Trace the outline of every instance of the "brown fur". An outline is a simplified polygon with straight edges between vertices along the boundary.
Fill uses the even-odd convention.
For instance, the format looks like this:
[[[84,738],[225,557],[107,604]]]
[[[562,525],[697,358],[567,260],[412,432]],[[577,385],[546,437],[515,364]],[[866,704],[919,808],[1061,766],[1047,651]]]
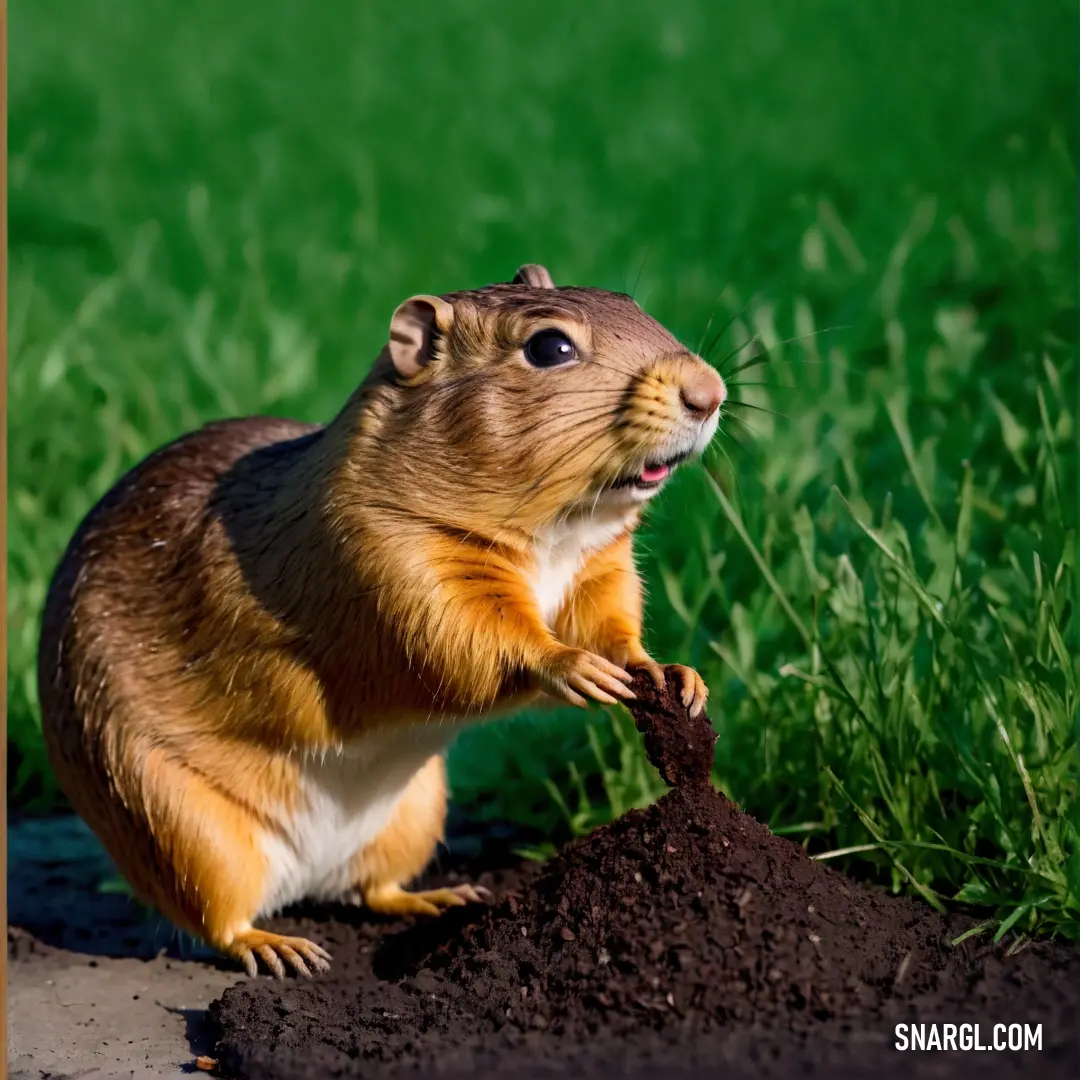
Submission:
[[[435,309],[423,365],[403,377],[389,346],[337,417],[326,428],[263,417],[213,423],[157,451],[120,481],[91,512],[71,541],[47,597],[39,656],[39,683],[46,740],[58,781],[139,894],[179,926],[253,966],[255,953],[277,972],[281,957],[298,969],[323,962],[317,946],[252,930],[269,867],[263,837],[281,834],[304,805],[304,755],[343,754],[381,731],[514,709],[544,692],[564,695],[596,659],[659,669],[641,646],[642,599],[630,542],[636,509],[610,545],[588,556],[553,626],[547,626],[530,582],[537,533],[641,467],[674,426],[681,387],[717,377],[627,297],[602,291],[517,284],[445,295]],[[382,832],[362,852],[341,851],[342,866],[355,864],[355,886],[384,910],[420,910],[400,888],[424,868],[441,836],[446,806],[445,767],[437,756],[418,768]],[[580,364],[537,371],[522,360],[521,344],[534,330],[551,325],[569,332],[582,354]],[[686,683],[703,701],[704,685],[688,670]],[[432,893],[434,909],[456,901]]]

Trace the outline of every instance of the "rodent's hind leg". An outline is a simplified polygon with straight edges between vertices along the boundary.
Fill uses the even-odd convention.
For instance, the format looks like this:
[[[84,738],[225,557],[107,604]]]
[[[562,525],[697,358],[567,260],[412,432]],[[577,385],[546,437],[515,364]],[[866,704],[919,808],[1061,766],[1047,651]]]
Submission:
[[[285,936],[252,928],[234,934],[231,942],[223,951],[241,961],[250,977],[255,977],[258,972],[257,958],[261,960],[276,978],[283,979],[287,976],[286,964],[298,975],[311,978],[314,970],[321,973],[329,970],[331,957],[325,949],[307,939]]]
[[[382,885],[365,893],[364,898],[367,907],[376,912],[392,915],[421,915],[438,916],[449,907],[462,906],[470,902],[482,903],[491,896],[488,890],[480,886],[463,884],[452,887],[425,891],[409,892],[397,885]]]
[[[438,915],[447,908],[485,900],[487,890],[469,885],[415,892],[407,891],[403,886],[418,876],[430,862],[443,835],[447,808],[446,764],[440,754],[428,759],[410,779],[388,823],[369,845],[360,851],[354,859],[353,879],[360,898],[370,910],[389,915]]]
[[[139,799],[131,799],[141,812],[105,833],[110,852],[131,880],[144,883],[144,892],[175,926],[200,938],[217,951],[241,961],[249,974],[256,975],[259,959],[276,976],[283,977],[288,966],[302,976],[328,969],[329,953],[310,941],[254,929],[252,924],[264,902],[267,874],[266,860],[260,849],[259,827],[251,811],[161,748],[153,747],[137,759],[141,765]]]

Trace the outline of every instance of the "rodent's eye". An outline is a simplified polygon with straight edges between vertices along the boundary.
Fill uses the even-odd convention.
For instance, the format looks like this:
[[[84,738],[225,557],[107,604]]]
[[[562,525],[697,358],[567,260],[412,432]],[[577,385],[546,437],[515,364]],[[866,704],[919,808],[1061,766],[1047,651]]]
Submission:
[[[542,368],[548,368],[568,363],[577,359],[577,350],[569,338],[561,331],[554,329],[546,329],[536,333],[525,343],[524,354],[531,365]]]

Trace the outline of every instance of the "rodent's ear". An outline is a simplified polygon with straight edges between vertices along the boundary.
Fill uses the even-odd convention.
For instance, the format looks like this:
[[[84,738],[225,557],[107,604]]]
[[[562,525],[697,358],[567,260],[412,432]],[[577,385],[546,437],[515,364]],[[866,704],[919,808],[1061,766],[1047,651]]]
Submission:
[[[534,288],[545,289],[554,289],[555,285],[549,272],[544,266],[537,264],[528,264],[520,267],[511,284],[524,285]]]
[[[395,369],[402,376],[407,378],[418,374],[432,359],[432,339],[436,331],[444,333],[450,329],[454,320],[454,310],[451,304],[436,296],[423,295],[410,298],[398,307],[391,321],[388,348]]]

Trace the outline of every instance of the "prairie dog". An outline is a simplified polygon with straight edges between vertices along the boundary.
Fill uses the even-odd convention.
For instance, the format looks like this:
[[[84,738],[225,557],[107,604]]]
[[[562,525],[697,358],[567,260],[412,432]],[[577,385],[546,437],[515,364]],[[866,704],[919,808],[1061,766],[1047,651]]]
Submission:
[[[259,959],[277,976],[326,969],[330,957],[318,943],[256,929],[256,921],[299,899],[355,897],[377,912],[428,915],[481,897],[471,886],[411,893],[404,888],[426,866],[443,834],[447,802],[444,752],[459,724],[513,711],[543,695],[578,705],[631,698],[629,670],[645,667],[662,685],[665,671],[642,646],[642,585],[633,562],[632,535],[642,512],[680,462],[701,453],[716,431],[726,388],[720,376],[624,295],[590,288],[556,288],[546,269],[530,264],[509,284],[406,300],[393,315],[386,344],[367,377],[326,427],[260,417],[215,422],[156,451],[119,481],[80,525],[58,569],[45,606],[38,670],[45,737],[58,782],[139,895],[173,922],[256,973]],[[685,704],[700,713],[708,692],[696,671],[678,666]]]

